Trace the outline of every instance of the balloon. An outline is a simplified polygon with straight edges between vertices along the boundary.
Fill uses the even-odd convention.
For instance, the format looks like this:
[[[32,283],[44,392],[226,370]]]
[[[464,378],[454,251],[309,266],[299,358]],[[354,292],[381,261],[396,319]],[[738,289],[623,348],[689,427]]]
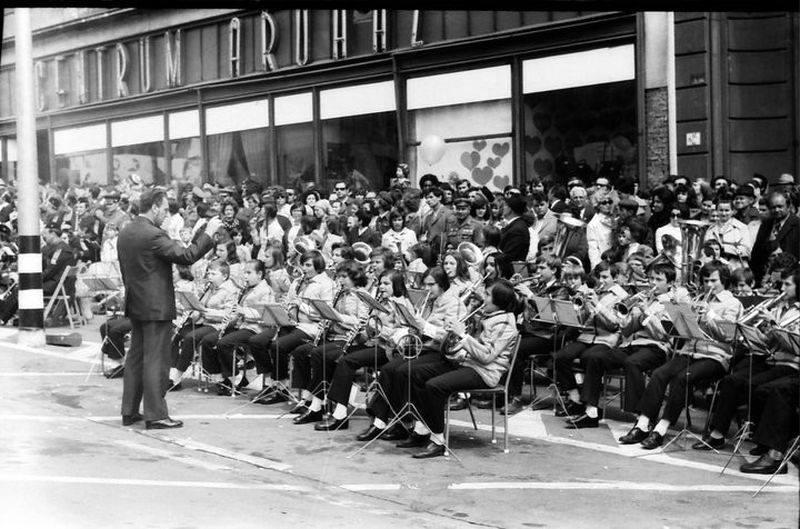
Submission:
[[[446,149],[446,145],[442,139],[442,138],[436,135],[428,135],[421,142],[421,158],[430,165],[437,163],[444,156]]]

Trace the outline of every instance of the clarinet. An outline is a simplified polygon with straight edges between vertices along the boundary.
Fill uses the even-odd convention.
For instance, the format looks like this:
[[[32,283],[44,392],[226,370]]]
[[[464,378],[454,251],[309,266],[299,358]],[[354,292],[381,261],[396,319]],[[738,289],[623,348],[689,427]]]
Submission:
[[[355,339],[361,331],[367,324],[372,317],[372,313],[375,308],[370,308],[367,314],[357,322],[357,323],[347,334],[341,349],[343,353],[347,351]],[[383,296],[379,296],[376,300],[379,304],[383,304]]]
[[[235,307],[241,304],[242,301],[248,292],[252,287],[248,286],[245,286],[239,289],[237,302],[223,318],[221,322],[221,327],[218,333],[218,341],[221,340],[226,331],[238,320],[238,313],[234,312]]]
[[[192,313],[196,311],[193,310],[188,310],[181,320],[177,326],[177,329],[181,329],[191,318]],[[198,299],[201,301],[205,296],[213,285],[210,281],[206,281],[206,285],[201,295]]]
[[[330,325],[330,320],[326,320],[320,323],[320,330],[315,337],[313,342],[313,346],[316,347],[318,346],[327,332]],[[335,291],[332,303],[332,307],[334,307],[334,309],[342,294],[344,294],[344,287],[339,286],[337,290]]]

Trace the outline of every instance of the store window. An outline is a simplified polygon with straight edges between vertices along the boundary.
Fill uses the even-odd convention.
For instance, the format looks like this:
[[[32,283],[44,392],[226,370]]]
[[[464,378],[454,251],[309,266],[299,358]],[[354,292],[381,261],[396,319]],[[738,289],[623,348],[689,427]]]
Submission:
[[[412,174],[418,180],[423,174],[431,173],[447,180],[465,179],[475,186],[486,186],[493,190],[501,190],[513,181],[512,125],[511,106],[511,78],[510,65],[492,67],[447,73],[409,79],[407,85],[408,128],[409,140],[406,155]],[[437,145],[441,148],[430,148]]]
[[[315,162],[312,94],[308,92],[283,96],[274,97],[274,120],[277,143],[277,168],[278,172],[276,182],[281,185],[298,189],[302,189],[305,183],[314,182],[316,177]]]
[[[198,110],[188,110],[168,114],[170,163],[170,180],[175,180],[181,183],[190,183],[196,186],[203,186],[203,165]]]
[[[17,143],[15,138],[0,138],[0,142],[5,142],[5,156],[3,153],[2,145],[0,145],[0,178],[2,178],[8,183],[16,181],[17,175]]]
[[[573,175],[577,175],[588,182],[600,173],[614,181],[622,175],[637,176],[636,94],[634,48],[632,44],[527,60],[523,62],[523,102],[525,125],[523,140],[525,173],[528,180],[535,177],[546,182],[564,182]]]
[[[102,123],[93,125],[53,130],[53,152],[55,156],[56,183],[74,186],[85,186],[90,184],[107,185],[109,180],[107,157],[107,140],[106,125]]]
[[[145,184],[164,184],[167,180],[167,173],[166,160],[164,149],[164,121],[163,114],[145,117],[111,122],[111,127],[113,178],[114,182],[126,184],[131,182],[131,178],[135,175]]]
[[[362,188],[376,191],[388,188],[389,180],[396,170],[397,161],[397,127],[395,95],[393,82],[385,81],[320,91],[320,115],[322,126],[324,169],[322,187],[329,192],[336,181],[342,179],[348,182],[351,188]]]
[[[209,178],[213,183],[223,186],[238,185],[248,179],[252,179],[264,183],[268,182],[270,177],[269,168],[268,133],[269,116],[268,99],[259,100],[206,108],[206,133],[208,141],[209,171]]]

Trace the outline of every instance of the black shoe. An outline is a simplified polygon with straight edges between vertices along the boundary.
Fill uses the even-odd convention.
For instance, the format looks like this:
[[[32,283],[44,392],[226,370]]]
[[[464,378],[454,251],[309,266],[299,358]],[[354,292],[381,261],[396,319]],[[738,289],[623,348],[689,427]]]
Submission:
[[[356,438],[359,441],[370,441],[380,436],[384,433],[384,429],[380,429],[374,426],[375,425],[370,425],[369,427],[357,435]]]
[[[471,400],[473,405],[479,409],[492,409],[493,403],[493,398],[479,400],[475,399]]]
[[[146,421],[146,429],[168,429],[179,428],[183,426],[183,422],[179,420],[174,420],[170,418],[154,421]]]
[[[573,420],[568,422],[566,426],[567,429],[597,428],[599,425],[599,413],[597,417],[590,417],[584,413],[580,415],[580,416]]]
[[[741,465],[740,471],[744,473],[759,474],[772,474],[776,472],[781,464],[781,460],[774,459],[767,454],[766,453],[753,462]],[[783,474],[787,473],[788,469],[788,465],[784,465],[778,473]]]
[[[648,450],[652,450],[659,447],[663,444],[664,438],[662,435],[655,431],[652,431],[641,443],[641,448]]]
[[[230,380],[224,380],[223,382],[216,384],[216,391],[217,395],[222,396],[232,396],[232,388]]]
[[[618,439],[619,443],[625,445],[642,443],[648,436],[649,432],[644,431],[639,428],[634,426],[628,433],[622,436]]]
[[[422,451],[415,453],[412,457],[416,459],[423,459],[437,457],[445,455],[445,449],[444,445],[439,445],[433,442],[429,442]]]
[[[555,415],[557,417],[562,417],[575,416],[584,413],[585,409],[585,405],[581,403],[577,403],[571,400],[567,399],[564,408],[560,407],[556,410]]]
[[[168,392],[179,391],[183,389],[181,381],[176,382],[170,381],[170,387],[168,388]]]
[[[508,404],[508,409],[504,406],[498,411],[502,415],[514,415],[519,412],[523,410],[525,407],[521,400],[516,397]]]
[[[401,448],[410,448],[425,447],[428,443],[431,435],[420,435],[413,431],[407,439],[396,444],[396,447]]]
[[[288,412],[289,414],[300,415],[305,414],[308,410],[308,405],[305,401],[300,401]]]
[[[109,371],[105,376],[109,379],[122,378],[124,374],[124,365],[118,365]]]
[[[263,397],[258,399],[256,402],[260,404],[269,405],[285,402],[289,400],[281,391],[276,391],[268,396]]]
[[[328,431],[347,430],[349,427],[349,422],[347,418],[341,419],[334,419],[331,415],[328,418],[317,424],[314,426],[315,431]]]
[[[384,433],[380,438],[387,441],[399,441],[405,440],[409,438],[409,433],[407,429],[399,424],[397,424]]]
[[[129,426],[143,420],[143,415],[136,413],[132,415],[122,415],[122,426]]]
[[[749,455],[756,456],[761,456],[765,454],[769,451],[769,448],[763,445],[757,444],[756,446],[749,451]]]
[[[697,450],[707,451],[713,449],[720,449],[725,446],[725,438],[717,438],[707,435],[708,436],[703,436],[702,441],[697,442],[692,445],[692,449]]]
[[[245,375],[243,376],[239,383],[236,386],[236,390],[240,392],[244,389],[249,385],[249,382]]]
[[[456,399],[451,400],[449,408],[450,411],[456,411],[463,410],[467,408],[467,400],[461,397],[457,397]]]
[[[305,413],[294,418],[292,422],[297,425],[312,423],[321,421],[323,419],[323,415],[322,410],[314,411],[309,410]]]

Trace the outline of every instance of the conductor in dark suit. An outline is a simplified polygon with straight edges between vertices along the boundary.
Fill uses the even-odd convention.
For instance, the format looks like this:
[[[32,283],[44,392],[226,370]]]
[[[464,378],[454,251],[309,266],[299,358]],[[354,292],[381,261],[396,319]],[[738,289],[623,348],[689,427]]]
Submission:
[[[784,193],[777,191],[770,194],[768,198],[768,205],[770,212],[770,218],[763,221],[758,230],[751,255],[751,265],[756,279],[760,280],[763,275],[769,258],[773,253],[786,252],[793,254],[796,258],[800,258],[800,218],[790,213],[788,197]]]
[[[499,250],[509,256],[512,261],[524,261],[528,254],[530,242],[530,233],[528,225],[522,216],[526,209],[526,204],[524,199],[519,194],[511,194],[505,201],[503,213],[506,224],[502,229]]]
[[[126,225],[119,235],[117,249],[126,295],[125,314],[131,321],[131,345],[125,360],[122,403],[122,424],[127,426],[145,418],[147,429],[178,428],[183,422],[170,419],[165,398],[170,362],[170,344],[172,320],[176,317],[172,264],[191,265],[214,247],[212,235],[222,224],[218,218],[211,219],[190,246],[184,248],[179,242],[172,239],[159,227],[168,213],[168,200],[163,189],[147,190],[140,196],[140,214]],[[144,400],[144,416],[139,414],[139,404]]]

